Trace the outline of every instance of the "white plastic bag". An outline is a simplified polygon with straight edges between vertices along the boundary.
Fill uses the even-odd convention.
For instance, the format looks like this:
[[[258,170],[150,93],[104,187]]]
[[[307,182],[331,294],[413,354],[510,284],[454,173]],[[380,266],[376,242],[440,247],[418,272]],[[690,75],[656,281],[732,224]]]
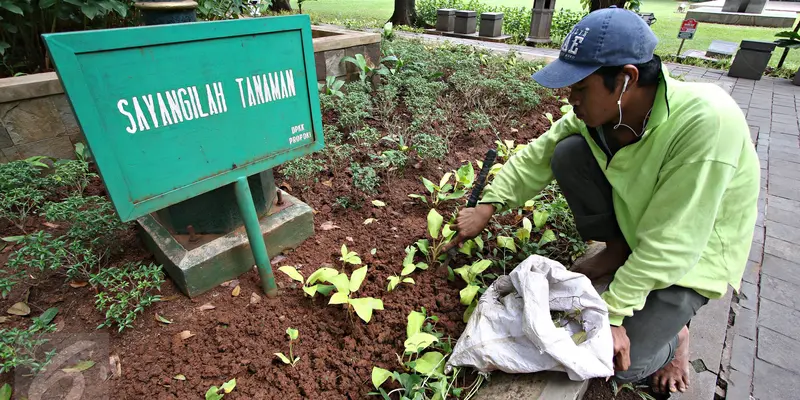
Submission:
[[[508,373],[530,373],[542,371],[557,371],[566,372],[571,380],[582,380],[613,375],[613,343],[606,305],[588,278],[581,274],[568,271],[561,263],[534,254],[522,262],[507,276],[499,278],[483,294],[462,335],[459,339],[446,365],[448,372],[454,367],[472,367],[483,373],[498,370]],[[557,327],[552,320],[550,311],[571,311],[576,308],[580,309],[583,328],[587,333],[586,341],[576,346],[571,335],[580,330],[576,323],[569,325],[565,328]]]

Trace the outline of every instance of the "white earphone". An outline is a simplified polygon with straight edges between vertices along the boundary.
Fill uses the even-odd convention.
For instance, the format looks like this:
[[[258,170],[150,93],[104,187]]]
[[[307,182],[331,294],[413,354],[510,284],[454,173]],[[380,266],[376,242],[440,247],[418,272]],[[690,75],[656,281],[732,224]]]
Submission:
[[[628,84],[630,79],[629,75],[625,74],[624,78],[624,82],[623,89],[617,102],[618,106],[619,114],[619,122],[613,127],[616,129],[622,126],[626,127],[634,133],[637,137],[641,137],[643,135],[646,128],[646,122],[649,118],[652,107],[645,118],[645,126],[643,126],[642,130],[639,134],[632,128],[627,125],[622,124],[622,113],[621,102],[622,96],[627,89]]]
[[[624,84],[622,92],[623,94],[626,91],[628,83],[629,83],[630,77],[629,75],[625,74],[624,79]]]

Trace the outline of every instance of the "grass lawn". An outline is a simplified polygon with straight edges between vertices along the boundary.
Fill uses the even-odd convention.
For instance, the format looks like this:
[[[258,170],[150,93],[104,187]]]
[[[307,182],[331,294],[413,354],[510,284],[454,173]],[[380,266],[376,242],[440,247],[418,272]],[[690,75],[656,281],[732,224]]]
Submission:
[[[303,11],[323,20],[373,20],[378,24],[386,21],[393,13],[394,0],[310,0],[304,3]],[[790,28],[764,28],[700,23],[694,39],[686,41],[683,50],[689,49],[706,50],[713,40],[723,40],[737,42],[746,39],[772,41],[776,33]],[[660,54],[676,54],[681,41],[676,36],[685,14],[675,13],[679,1],[667,0],[643,0],[642,12],[653,12],[658,20],[652,27],[661,42],[656,51]],[[486,0],[493,4],[514,7],[532,7],[532,0]],[[790,52],[785,65],[792,69],[800,67],[800,50]],[[578,0],[557,0],[557,8],[580,10],[580,4]],[[776,66],[783,51],[778,48],[774,53],[770,65]],[[293,5],[296,9],[296,0],[292,0]]]

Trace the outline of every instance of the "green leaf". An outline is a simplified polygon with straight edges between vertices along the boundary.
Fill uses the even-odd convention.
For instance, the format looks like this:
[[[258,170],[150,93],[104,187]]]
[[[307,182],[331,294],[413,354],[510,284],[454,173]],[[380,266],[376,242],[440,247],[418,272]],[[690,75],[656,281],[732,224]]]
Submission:
[[[332,295],[330,299],[328,304],[332,305],[339,304],[346,304],[350,301],[347,293],[337,292]]]
[[[470,161],[464,165],[459,168],[456,174],[456,178],[458,182],[467,187],[471,186],[473,183],[475,178],[475,174],[474,169]]]
[[[227,382],[222,385],[221,389],[227,394],[229,393],[235,388],[236,384],[236,379],[234,378]]]
[[[1,240],[5,242],[12,243],[14,243],[22,241],[27,236],[21,235],[19,236],[13,236],[3,237]]]
[[[305,282],[303,276],[299,273],[295,267],[289,266],[282,266],[278,268],[278,270],[284,273],[290,277],[290,278],[300,282],[301,283]]]
[[[429,233],[433,239],[437,239],[443,223],[443,218],[435,209],[431,209],[428,214],[427,219],[427,224]]]
[[[572,340],[577,345],[581,344],[585,342],[587,338],[587,332],[586,332],[582,330],[582,331],[577,332],[571,336]]]
[[[464,196],[466,191],[462,190],[458,190],[456,191],[448,194],[441,198],[441,199],[445,201],[450,200],[455,200],[460,198]]]
[[[431,181],[423,177],[422,176],[422,181],[425,187],[431,194],[435,193],[435,192],[437,188]]]
[[[383,305],[382,300],[369,297],[365,298],[354,299],[350,300],[350,304],[352,305],[355,310],[357,315],[364,321],[368,323],[371,319],[374,310],[383,310]]]
[[[92,3],[86,3],[81,6],[81,10],[85,16],[89,19],[94,19],[95,15],[96,17],[100,11],[99,7],[96,4]]]
[[[392,373],[388,370],[377,367],[373,367],[371,375],[371,379],[374,387],[377,389],[389,378],[392,376]]]
[[[56,0],[41,0],[38,2],[40,9],[46,9],[53,6],[56,2]]]
[[[23,10],[19,7],[9,2],[0,2],[0,5],[7,10],[13,13],[20,15],[24,15],[24,14]]]
[[[10,384],[6,383],[0,389],[0,400],[10,400],[11,398],[12,392],[12,388]]]
[[[422,270],[427,270],[429,266],[427,265],[429,264],[422,262],[420,262],[416,264],[416,268]]]
[[[283,354],[281,353],[273,353],[281,359],[281,361],[285,363],[286,364],[291,364],[291,360]]]
[[[551,242],[556,240],[557,239],[553,231],[548,229],[548,230],[544,232],[539,242],[539,246],[543,246],[543,245]]]
[[[305,293],[312,297],[315,295],[318,289],[319,285],[315,285],[311,286],[305,286],[302,288]]]
[[[287,330],[286,332],[290,339],[291,340],[296,340],[299,336],[299,332],[297,329],[293,328],[287,328]]]
[[[409,194],[408,197],[413,198],[419,199],[423,201],[423,202],[427,204],[427,199],[425,196],[417,194]]]
[[[218,400],[222,399],[224,395],[222,394],[218,394],[219,388],[215,386],[211,386],[213,387],[209,388],[205,395],[205,399],[208,400]]]
[[[318,269],[308,277],[306,284],[311,285],[318,281],[327,282],[331,278],[339,274],[339,273],[336,269],[327,267],[323,267]]]
[[[94,366],[95,362],[91,360],[84,360],[86,361],[81,361],[72,367],[62,369],[62,371],[68,373],[77,372],[81,372],[86,370]]]
[[[418,332],[404,342],[405,352],[408,353],[416,353],[428,347],[433,343],[438,342],[438,338],[428,333],[422,332]]]
[[[499,236],[498,235],[497,240],[498,247],[503,248],[505,248],[512,251],[512,252],[516,252],[517,251],[515,243],[513,238],[505,236]]]
[[[483,239],[479,236],[478,236],[473,239],[474,241],[478,246],[481,251],[484,249],[484,244]]]
[[[401,272],[401,276],[406,276],[410,274],[416,269],[416,265],[412,263],[410,264],[405,264]]]
[[[448,242],[455,236],[456,232],[451,229],[449,224],[445,224],[442,228],[442,235],[445,242]]]
[[[463,322],[466,323],[468,322],[475,309],[477,306],[477,301],[476,301],[472,303],[471,303],[469,307],[465,310],[463,317]]]
[[[449,181],[453,174],[451,173],[453,172],[448,172],[444,174],[440,181],[439,186],[439,187],[443,188],[448,181]],[[445,191],[444,189],[441,190]]]
[[[426,318],[425,314],[415,311],[411,311],[407,317],[407,338],[410,338],[420,332]]]
[[[472,255],[472,251],[473,251],[475,246],[475,242],[471,240],[470,241],[464,242],[460,249],[457,251],[468,256]]]
[[[166,324],[170,324],[173,322],[158,314],[156,314],[156,320],[162,323]]]
[[[416,242],[417,249],[418,248],[424,255],[428,256],[429,254],[429,243],[428,239],[421,239]]]
[[[444,356],[438,352],[429,352],[417,359],[414,369],[417,372],[424,375],[443,375],[444,371]]]
[[[335,287],[332,285],[318,285],[317,290],[317,292],[328,297]]]
[[[390,292],[396,288],[396,287],[400,282],[400,277],[394,276],[390,276],[389,278],[388,276],[389,283],[387,289]]]
[[[383,201],[377,200],[373,200],[372,203],[374,206],[379,207],[385,207],[386,205]]]
[[[401,281],[404,283],[415,284],[415,282],[413,278],[407,277],[409,278],[405,278]]]
[[[355,292],[359,289],[365,278],[367,273],[367,266],[364,266],[355,270],[351,275],[349,285],[349,289],[350,293]]]
[[[546,224],[547,220],[549,217],[549,213],[545,211],[535,211],[533,212],[534,224],[537,229],[541,229]]]
[[[524,217],[522,223],[523,221],[523,228],[527,230],[529,231],[527,232],[531,232],[533,228],[531,221],[526,217]]]
[[[528,243],[532,229],[531,221],[527,218],[523,218],[523,227],[517,230],[516,237],[519,238],[522,243]]]
[[[416,247],[412,246],[407,246],[405,249],[406,255],[403,261],[403,266],[410,264],[413,264],[413,261],[417,250]]]
[[[45,325],[47,325],[51,323],[57,314],[58,312],[58,308],[53,307],[48,309],[39,316],[39,320]]]
[[[463,305],[469,305],[472,303],[480,288],[478,285],[470,284],[460,291],[460,300]]]

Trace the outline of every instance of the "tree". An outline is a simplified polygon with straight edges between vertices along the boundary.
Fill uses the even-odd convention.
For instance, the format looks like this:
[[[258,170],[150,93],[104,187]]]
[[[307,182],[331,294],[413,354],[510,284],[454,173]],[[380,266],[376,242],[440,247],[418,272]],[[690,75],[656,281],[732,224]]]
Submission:
[[[290,0],[272,0],[272,2],[269,8],[269,10],[275,12],[292,11],[292,6],[291,8]]]
[[[590,12],[603,8],[607,8],[615,5],[619,8],[624,8],[627,0],[591,0],[590,7]]]
[[[416,0],[395,0],[395,5],[393,14],[389,20],[394,26],[401,25],[411,26],[426,25],[423,21],[420,20],[417,15],[415,5]]]

